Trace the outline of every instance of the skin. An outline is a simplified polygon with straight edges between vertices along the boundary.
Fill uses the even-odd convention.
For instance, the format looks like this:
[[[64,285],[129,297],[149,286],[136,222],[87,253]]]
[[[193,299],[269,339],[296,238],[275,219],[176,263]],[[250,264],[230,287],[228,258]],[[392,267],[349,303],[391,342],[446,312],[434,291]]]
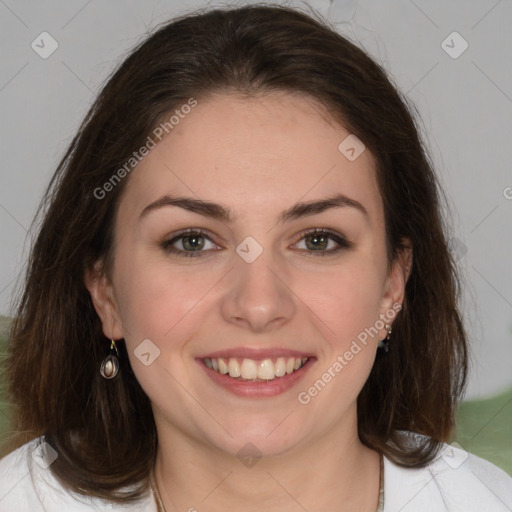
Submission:
[[[114,266],[110,277],[87,271],[85,280],[108,339],[124,338],[136,377],[152,402],[159,441],[155,475],[166,510],[223,511],[241,509],[251,511],[345,510],[374,512],[378,502],[379,454],[361,444],[357,434],[356,399],[372,368],[379,340],[387,337],[384,327],[306,406],[298,402],[297,394],[308,389],[345,352],[360,332],[371,326],[395,304],[402,304],[411,261],[411,250],[404,252],[387,273],[383,203],[377,186],[373,157],[367,149],[354,161],[349,161],[337,147],[350,134],[311,99],[281,92],[250,99],[232,95],[215,95],[201,101],[134,170],[121,197],[115,223]],[[212,383],[195,359],[200,354],[241,346],[290,348],[314,353],[317,360],[303,379],[290,390],[275,397],[242,399]],[[156,209],[139,220],[142,209],[165,194],[188,196],[221,203],[238,217],[230,224],[172,206]],[[278,214],[298,202],[322,199],[339,192],[360,202],[368,212],[367,218],[355,208],[343,207],[278,224]],[[184,257],[166,252],[160,245],[186,228],[200,228],[207,233],[202,257]],[[352,247],[318,257],[302,231],[311,228],[324,228],[347,237]],[[263,253],[251,264],[243,260],[234,249],[249,235],[263,247]],[[147,367],[134,356],[135,348],[147,337],[160,349],[160,356]],[[263,456],[252,468],[242,464],[236,453],[248,442],[254,444]],[[339,246],[330,239],[325,250]],[[173,246],[185,250],[180,239]]]

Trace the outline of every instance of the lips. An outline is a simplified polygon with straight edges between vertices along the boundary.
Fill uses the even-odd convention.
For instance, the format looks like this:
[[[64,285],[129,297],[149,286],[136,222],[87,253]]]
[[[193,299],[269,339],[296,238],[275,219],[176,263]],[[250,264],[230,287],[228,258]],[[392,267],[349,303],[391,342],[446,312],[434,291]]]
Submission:
[[[218,351],[198,356],[196,360],[212,380],[226,389],[239,396],[256,397],[274,396],[291,388],[306,372],[316,359],[312,354],[288,349],[272,349],[262,350],[250,348],[239,348],[230,350]]]

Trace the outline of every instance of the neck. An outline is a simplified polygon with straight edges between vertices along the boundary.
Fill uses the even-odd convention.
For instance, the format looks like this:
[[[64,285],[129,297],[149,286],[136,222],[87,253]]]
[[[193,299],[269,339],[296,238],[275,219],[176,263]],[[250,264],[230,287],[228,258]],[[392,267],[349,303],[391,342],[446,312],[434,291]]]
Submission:
[[[266,512],[283,512],[300,510],[338,510],[346,512],[375,512],[378,506],[380,469],[379,454],[363,445],[358,439],[356,422],[352,422],[352,427],[348,431],[338,426],[320,437],[301,444],[283,454],[262,458],[255,463],[246,465],[235,455],[221,451],[163,425],[159,425],[159,445],[155,469],[155,477],[166,512],[178,510],[216,512],[239,508],[248,512],[260,512],[263,505]]]

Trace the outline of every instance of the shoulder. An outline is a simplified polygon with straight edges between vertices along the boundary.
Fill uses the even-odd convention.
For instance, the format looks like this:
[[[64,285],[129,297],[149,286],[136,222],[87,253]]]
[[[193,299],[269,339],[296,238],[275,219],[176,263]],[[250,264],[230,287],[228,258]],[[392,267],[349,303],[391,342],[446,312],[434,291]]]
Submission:
[[[115,512],[116,510],[144,512],[154,512],[154,504],[149,498],[145,503],[129,506],[121,507],[107,502],[98,498],[93,498],[71,493],[61,485],[53,475],[49,468],[58,454],[41,438],[36,438],[17,449],[0,460],[0,511],[5,512],[41,512],[45,511],[60,512]]]
[[[444,443],[435,459],[422,468],[403,468],[384,457],[384,490],[385,512],[413,512],[429,511],[467,512],[489,510],[496,512],[510,512],[512,508],[512,477],[492,463],[465,451],[455,443],[451,445]],[[419,441],[425,436],[413,434],[413,438]]]

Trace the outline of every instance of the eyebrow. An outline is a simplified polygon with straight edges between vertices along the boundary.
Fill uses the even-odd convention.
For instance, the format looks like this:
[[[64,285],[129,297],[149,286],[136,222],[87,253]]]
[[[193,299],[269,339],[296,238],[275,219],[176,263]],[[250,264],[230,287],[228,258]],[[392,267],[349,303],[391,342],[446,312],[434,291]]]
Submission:
[[[220,204],[208,201],[183,196],[173,197],[166,195],[147,205],[142,211],[139,217],[139,221],[151,212],[164,207],[172,206],[177,207],[208,217],[228,223],[234,222],[237,218],[231,211]],[[348,207],[353,208],[360,212],[369,220],[369,215],[367,210],[361,203],[342,194],[337,194],[323,199],[297,203],[290,208],[281,212],[278,217],[278,223],[282,223],[311,215],[318,214],[333,208]]]

